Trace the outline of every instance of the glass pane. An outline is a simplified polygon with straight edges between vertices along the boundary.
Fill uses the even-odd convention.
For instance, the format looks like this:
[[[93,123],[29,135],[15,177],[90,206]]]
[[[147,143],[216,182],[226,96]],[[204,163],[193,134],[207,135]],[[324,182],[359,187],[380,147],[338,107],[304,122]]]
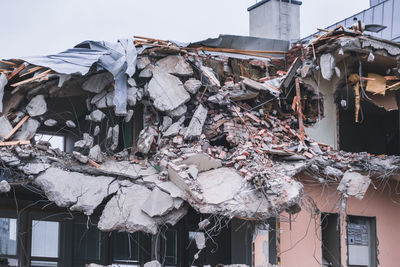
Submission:
[[[16,255],[17,241],[17,221],[16,219],[8,218],[0,218],[0,255]]]
[[[57,262],[43,261],[31,261],[31,266],[40,267],[57,267]]]
[[[18,266],[18,261],[17,259],[9,258],[4,258],[0,256],[0,266],[10,266],[14,267]]]
[[[134,265],[128,264],[123,264],[115,263],[111,265],[113,266],[111,267],[138,267],[141,265],[132,264]]]
[[[74,254],[75,258],[86,260],[100,260],[101,237],[101,233],[98,228],[92,225],[89,225],[89,229],[86,223],[74,223]]]
[[[164,240],[165,248],[165,263],[168,264],[173,264],[173,265],[177,264],[177,230],[167,230],[165,233],[166,240]]]
[[[32,235],[31,252],[31,256],[38,257],[58,257],[59,245],[59,222],[32,220]],[[54,266],[52,265],[43,265],[46,266]]]
[[[138,233],[131,234],[122,232],[114,232],[112,237],[113,241],[113,247],[112,245],[113,253],[113,260],[118,261],[139,261],[139,238]]]

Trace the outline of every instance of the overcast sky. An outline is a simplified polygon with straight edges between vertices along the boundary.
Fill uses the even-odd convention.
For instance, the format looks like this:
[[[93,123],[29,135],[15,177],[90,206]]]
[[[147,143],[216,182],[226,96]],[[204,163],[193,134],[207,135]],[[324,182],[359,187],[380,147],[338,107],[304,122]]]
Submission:
[[[248,35],[249,27],[247,7],[251,6],[257,0],[0,0],[0,16],[2,23],[0,42],[0,58],[6,58],[56,53],[71,47],[84,40],[100,40],[115,41],[120,38],[130,37],[134,35],[182,41],[196,41],[212,37],[217,37],[219,33],[242,35]],[[317,27],[325,27],[369,7],[369,0],[304,0],[301,9],[301,36],[305,36],[314,32]]]

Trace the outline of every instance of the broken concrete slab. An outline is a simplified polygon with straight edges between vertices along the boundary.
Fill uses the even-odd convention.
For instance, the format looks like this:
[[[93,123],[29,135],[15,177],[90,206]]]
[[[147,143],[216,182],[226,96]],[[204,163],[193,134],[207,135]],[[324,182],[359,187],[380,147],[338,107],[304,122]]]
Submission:
[[[125,231],[131,233],[138,231],[142,231],[151,234],[155,235],[158,229],[157,224],[153,219],[141,210],[141,208],[151,193],[149,189],[140,185],[130,183],[125,185],[119,189],[116,195],[112,197],[110,201],[106,205],[101,216],[97,227],[102,231]]]
[[[85,141],[86,145],[86,147],[91,148],[93,145],[94,140],[92,136],[91,136],[87,133],[83,133],[83,140]]]
[[[15,136],[15,140],[23,141],[24,140],[29,140],[33,138],[36,133],[37,129],[39,128],[40,124],[37,120],[30,118],[29,118],[22,126]]]
[[[177,108],[190,100],[190,96],[188,92],[184,88],[182,82],[176,77],[172,75],[165,72],[158,72],[160,71],[154,73],[154,74],[148,85],[148,91],[151,99],[153,100],[154,106],[157,109],[164,112],[171,111]]]
[[[185,140],[190,140],[199,138],[202,133],[204,123],[206,119],[208,110],[201,104],[200,103],[194,114],[190,122],[187,130],[184,137]]]
[[[190,93],[192,94],[196,94],[201,87],[202,85],[201,81],[192,78],[192,79],[187,80],[184,84],[184,88]]]
[[[6,193],[10,191],[11,190],[11,186],[9,184],[6,180],[2,180],[1,182],[0,180],[0,193]]]
[[[191,67],[182,56],[176,55],[170,55],[168,56],[163,58],[157,61],[156,66],[156,68],[162,71],[163,72],[165,72],[179,76],[193,76],[193,70]]]
[[[163,137],[172,137],[178,135],[181,128],[182,121],[178,121],[174,123],[163,133]]]
[[[139,77],[142,78],[151,78],[153,75],[154,65],[150,64],[148,65],[139,73]]]
[[[101,122],[106,116],[103,112],[98,109],[95,110],[88,115],[86,119],[92,121],[97,122]]]
[[[106,102],[106,98],[107,92],[108,91],[104,90],[94,96],[91,100],[90,102],[92,105],[96,105],[96,107],[100,109],[101,108],[105,108],[107,107]]]
[[[361,200],[364,196],[367,191],[369,186],[371,182],[371,179],[367,176],[361,174],[357,172],[347,171],[344,174],[342,179],[337,189],[338,191],[347,196],[353,196]]]
[[[56,168],[51,167],[37,177],[33,182],[42,189],[50,201],[54,201],[58,207],[70,207],[71,210],[80,211],[87,215],[91,215],[96,207],[102,203],[103,199],[110,195],[115,193],[118,189],[119,185],[113,177],[84,175],[84,174],[76,172],[70,172]]]
[[[343,172],[340,170],[334,167],[328,166],[326,166],[323,171],[324,174],[330,177],[339,178],[343,175]]]
[[[155,261],[148,262],[144,264],[144,267],[159,267],[163,266],[156,260],[153,260]]]
[[[104,155],[102,154],[100,146],[97,143],[96,145],[91,148],[90,148],[88,157],[94,161],[98,163],[100,163],[104,161]]]
[[[197,166],[198,171],[201,172],[222,167],[222,162],[220,159],[216,159],[204,153],[199,153],[197,154],[188,155],[187,159],[183,160],[182,163],[188,165],[193,165]]]
[[[104,73],[95,74],[91,76],[83,83],[82,88],[83,90],[94,93],[99,93],[103,90],[114,81],[113,75],[111,73],[107,72],[102,72]]]
[[[197,180],[198,183],[202,192],[202,194],[206,203],[215,204],[219,204],[234,198],[240,191],[245,184],[245,179],[237,172],[233,169],[224,167],[216,169],[207,171],[199,173]]]
[[[101,170],[102,170],[106,173],[122,176],[132,179],[137,179],[141,176],[144,180],[146,176],[156,176],[158,172],[154,167],[144,167],[138,164],[135,164],[129,161],[116,161],[108,160],[101,165]]]
[[[148,126],[140,132],[139,137],[137,144],[137,148],[139,152],[146,154],[149,152],[154,141],[155,136],[157,136],[157,131],[154,127]]]
[[[163,117],[162,126],[162,130],[165,131],[171,126],[173,121],[172,120],[169,116],[165,116]]]
[[[151,193],[144,203],[141,208],[142,210],[143,211],[151,217],[158,216],[163,216],[174,208],[174,205],[172,197],[168,194],[162,191],[157,187],[155,187],[152,191]]]
[[[49,168],[52,165],[45,163],[28,163],[26,164],[19,169],[24,172],[27,175],[37,175],[42,172]]]
[[[46,113],[47,111],[47,104],[45,100],[44,95],[38,95],[34,97],[33,97],[26,107],[26,110],[31,117],[34,117],[42,115]]]
[[[4,115],[0,117],[0,137],[4,138],[6,136],[11,132],[13,128],[11,124],[7,118]]]

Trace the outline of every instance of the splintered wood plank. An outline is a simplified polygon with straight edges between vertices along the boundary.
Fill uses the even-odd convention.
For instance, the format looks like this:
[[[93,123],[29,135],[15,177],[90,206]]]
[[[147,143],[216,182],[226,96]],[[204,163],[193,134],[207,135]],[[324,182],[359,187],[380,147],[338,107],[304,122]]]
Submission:
[[[296,103],[298,116],[300,135],[300,139],[302,143],[304,143],[305,133],[304,125],[303,121],[303,117],[301,105],[300,99],[301,99],[300,89],[299,80],[297,77],[295,80],[296,93],[296,97],[297,105]]]
[[[7,79],[10,80],[16,75],[23,70],[26,66],[25,64],[21,64],[18,68],[14,69],[11,74],[7,76]]]
[[[43,68],[40,66],[35,66],[37,67],[33,67],[29,69],[24,73],[19,76],[22,77],[23,77],[39,70]]]
[[[45,77],[45,76],[51,72],[51,69],[49,69],[40,74],[35,77],[30,78],[13,84],[10,86],[14,87],[35,81]]]
[[[2,146],[6,146],[21,145],[28,145],[30,144],[30,140],[25,140],[21,141],[10,141],[0,142],[0,147]]]
[[[4,140],[6,140],[10,138],[29,118],[29,117],[27,114],[10,132],[7,136],[4,137]]]

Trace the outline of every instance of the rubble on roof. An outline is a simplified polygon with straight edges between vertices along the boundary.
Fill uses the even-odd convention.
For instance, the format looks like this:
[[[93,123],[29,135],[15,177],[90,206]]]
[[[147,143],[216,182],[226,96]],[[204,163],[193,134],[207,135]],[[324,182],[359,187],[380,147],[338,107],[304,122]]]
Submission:
[[[307,84],[301,83],[301,96],[292,95],[291,86],[296,76],[310,77],[318,63],[311,61],[315,55],[328,55],[320,62],[324,78],[331,79],[337,72],[331,55],[341,42],[344,50],[352,48],[333,32],[306,49],[306,60],[299,60],[303,48],[295,46],[286,57],[292,66],[287,72],[283,62],[265,55],[247,55],[251,59],[240,59],[228,56],[226,51],[212,49],[195,46],[181,47],[166,41],[152,39],[119,42],[114,56],[108,54],[111,44],[95,42],[85,43],[57,57],[1,61],[0,92],[4,89],[4,110],[0,119],[1,131],[0,162],[11,171],[9,182],[30,181],[60,207],[65,207],[91,215],[100,204],[104,204],[98,226],[102,231],[143,231],[154,235],[164,223],[176,224],[186,214],[189,205],[198,212],[252,220],[264,220],[285,211],[296,213],[303,194],[303,185],[296,179],[299,174],[308,174],[322,182],[340,182],[338,193],[361,198],[368,188],[370,176],[389,173],[394,174],[400,171],[400,159],[394,156],[376,157],[366,153],[350,153],[334,150],[329,146],[313,140],[299,131],[299,109],[303,110],[304,124],[313,124],[322,116],[323,104],[320,95]],[[55,126],[75,136],[72,154],[53,148],[47,142],[36,142],[33,138],[37,132]],[[126,122],[134,123],[138,119],[144,119],[144,125],[133,147],[126,148]],[[61,116],[52,111],[54,100],[68,95],[76,96],[76,106]],[[3,179],[0,187],[2,192],[10,190],[10,185]],[[70,61],[69,52],[78,54],[77,61]],[[243,50],[229,50],[228,54],[245,54]],[[135,111],[139,107],[143,109],[143,118]],[[382,49],[375,41],[366,44]],[[199,228],[208,227],[206,220]],[[354,190],[362,183],[362,190]],[[393,49],[387,53],[392,54],[397,52]],[[100,46],[98,51],[90,48]]]

